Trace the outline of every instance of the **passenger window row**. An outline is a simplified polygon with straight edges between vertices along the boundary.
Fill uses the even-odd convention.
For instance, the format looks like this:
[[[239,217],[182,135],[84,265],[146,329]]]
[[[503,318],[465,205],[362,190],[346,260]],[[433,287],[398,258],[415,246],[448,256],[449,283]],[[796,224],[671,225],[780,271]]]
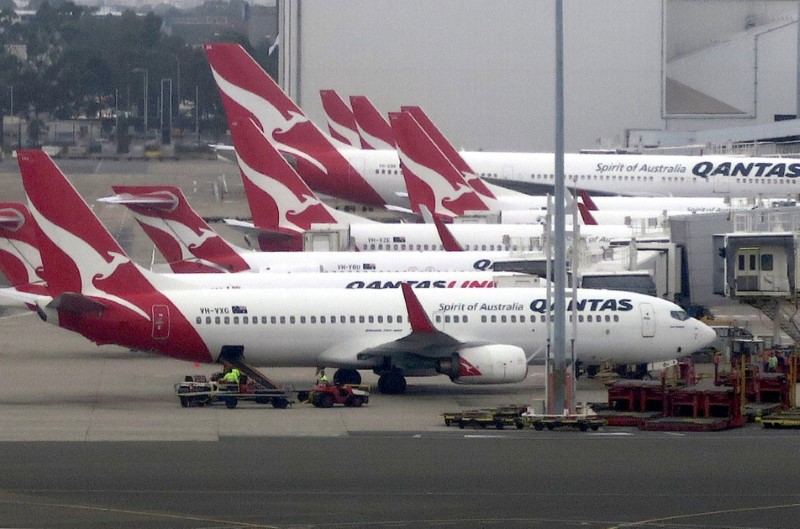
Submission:
[[[536,315],[527,316],[525,315],[490,315],[492,316],[482,315],[481,322],[485,323],[489,322],[494,323],[498,322],[503,323],[525,323],[529,321],[531,323],[536,323],[537,319]],[[578,322],[600,323],[604,321],[607,322],[619,322],[619,315],[586,315],[578,314]],[[545,322],[547,319],[546,315],[539,315],[539,322]],[[568,322],[572,322],[574,317],[570,314]],[[550,320],[552,323],[555,319],[551,314]]]
[[[223,324],[228,325],[253,325],[260,324],[264,325],[305,324],[318,325],[327,324],[368,323],[403,323],[403,316],[384,315],[354,316],[333,315],[329,316],[231,316],[196,316],[196,324],[217,325]]]

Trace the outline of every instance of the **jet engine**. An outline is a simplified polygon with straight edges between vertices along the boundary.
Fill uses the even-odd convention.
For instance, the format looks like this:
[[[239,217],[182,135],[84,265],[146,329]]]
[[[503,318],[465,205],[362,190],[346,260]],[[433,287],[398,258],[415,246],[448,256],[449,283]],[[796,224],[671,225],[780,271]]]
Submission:
[[[501,344],[487,345],[463,348],[448,358],[439,359],[436,364],[436,371],[450,377],[453,382],[461,384],[487,384],[516,383],[525,379],[528,368],[524,351],[517,346]]]

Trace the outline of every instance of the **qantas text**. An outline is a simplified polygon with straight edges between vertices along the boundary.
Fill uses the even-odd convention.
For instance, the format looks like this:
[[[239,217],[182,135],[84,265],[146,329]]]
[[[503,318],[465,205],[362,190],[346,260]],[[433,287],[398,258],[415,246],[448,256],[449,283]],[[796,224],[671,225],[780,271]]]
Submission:
[[[711,176],[774,177],[782,177],[795,178],[800,176],[800,163],[792,163],[752,162],[748,163],[742,162],[725,162],[716,164],[708,161],[696,163],[692,170],[693,174],[705,178]]]
[[[414,288],[491,288],[495,287],[494,281],[490,280],[478,281],[474,280],[458,281],[436,280],[438,281],[407,281],[408,284]],[[345,287],[349,289],[395,289],[400,288],[402,281],[353,281]]]
[[[583,299],[576,302],[578,311],[589,311],[593,312],[600,311],[620,311],[624,312],[631,311],[633,307],[631,299]],[[536,299],[530,305],[531,310],[535,312],[542,313],[547,312],[547,301],[544,299]],[[570,301],[567,305],[567,311],[572,310],[574,301]],[[550,310],[554,309],[551,305]]]

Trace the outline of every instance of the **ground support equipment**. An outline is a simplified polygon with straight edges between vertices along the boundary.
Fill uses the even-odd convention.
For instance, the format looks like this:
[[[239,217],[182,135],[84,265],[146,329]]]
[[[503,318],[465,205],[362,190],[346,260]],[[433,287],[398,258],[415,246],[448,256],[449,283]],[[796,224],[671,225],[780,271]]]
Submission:
[[[600,427],[605,425],[606,421],[597,415],[573,414],[552,415],[548,414],[543,415],[535,414],[527,414],[522,416],[530,427],[538,431],[546,429],[551,430],[558,428],[573,428],[584,432],[590,430],[597,431]]]
[[[215,402],[224,402],[227,408],[235,408],[239,401],[251,401],[261,404],[271,404],[274,408],[283,409],[288,407],[294,400],[294,391],[290,388],[265,388],[254,382],[243,374],[239,384],[233,383],[224,383],[207,379],[204,375],[186,376],[184,381],[175,385],[174,390],[183,407],[200,407],[213,404]]]
[[[457,426],[460,428],[488,428],[503,429],[507,427],[521,429],[527,425],[527,421],[522,418],[522,414],[527,411],[527,406],[512,405],[500,406],[502,407],[493,408],[469,410],[461,412],[447,412],[442,414],[446,426]]]
[[[347,407],[359,407],[369,402],[369,386],[365,385],[346,385],[323,383],[315,386],[309,391],[306,400],[316,407],[327,408],[331,407],[335,404],[341,404]]]
[[[762,423],[763,428],[791,428],[796,429],[800,428],[800,408],[791,408],[787,410],[771,414],[767,416],[756,419]]]

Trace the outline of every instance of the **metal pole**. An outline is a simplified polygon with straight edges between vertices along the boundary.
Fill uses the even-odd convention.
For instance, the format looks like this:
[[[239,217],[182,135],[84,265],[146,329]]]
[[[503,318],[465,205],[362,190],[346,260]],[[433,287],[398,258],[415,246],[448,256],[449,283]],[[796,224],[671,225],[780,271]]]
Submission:
[[[199,87],[200,86],[196,85],[195,96],[195,131],[196,139],[199,143]]]
[[[798,2],[798,12],[796,54],[796,64],[797,68],[796,77],[796,118],[800,120],[800,0]]]
[[[144,101],[143,105],[144,109],[144,123],[143,121],[145,136],[147,135],[148,125],[148,96],[147,98],[148,92],[148,70],[144,68],[144,92],[143,97]]]
[[[556,0],[555,23],[555,48],[556,52],[555,85],[555,122],[554,199],[555,203],[554,236],[554,296],[553,387],[553,408],[556,413],[564,412],[566,401],[566,357],[565,344],[566,308],[565,297],[566,275],[565,244],[564,163],[564,108],[563,85],[563,0]]]
[[[14,116],[14,99],[13,90],[13,86],[14,85],[10,86],[10,116]]]

